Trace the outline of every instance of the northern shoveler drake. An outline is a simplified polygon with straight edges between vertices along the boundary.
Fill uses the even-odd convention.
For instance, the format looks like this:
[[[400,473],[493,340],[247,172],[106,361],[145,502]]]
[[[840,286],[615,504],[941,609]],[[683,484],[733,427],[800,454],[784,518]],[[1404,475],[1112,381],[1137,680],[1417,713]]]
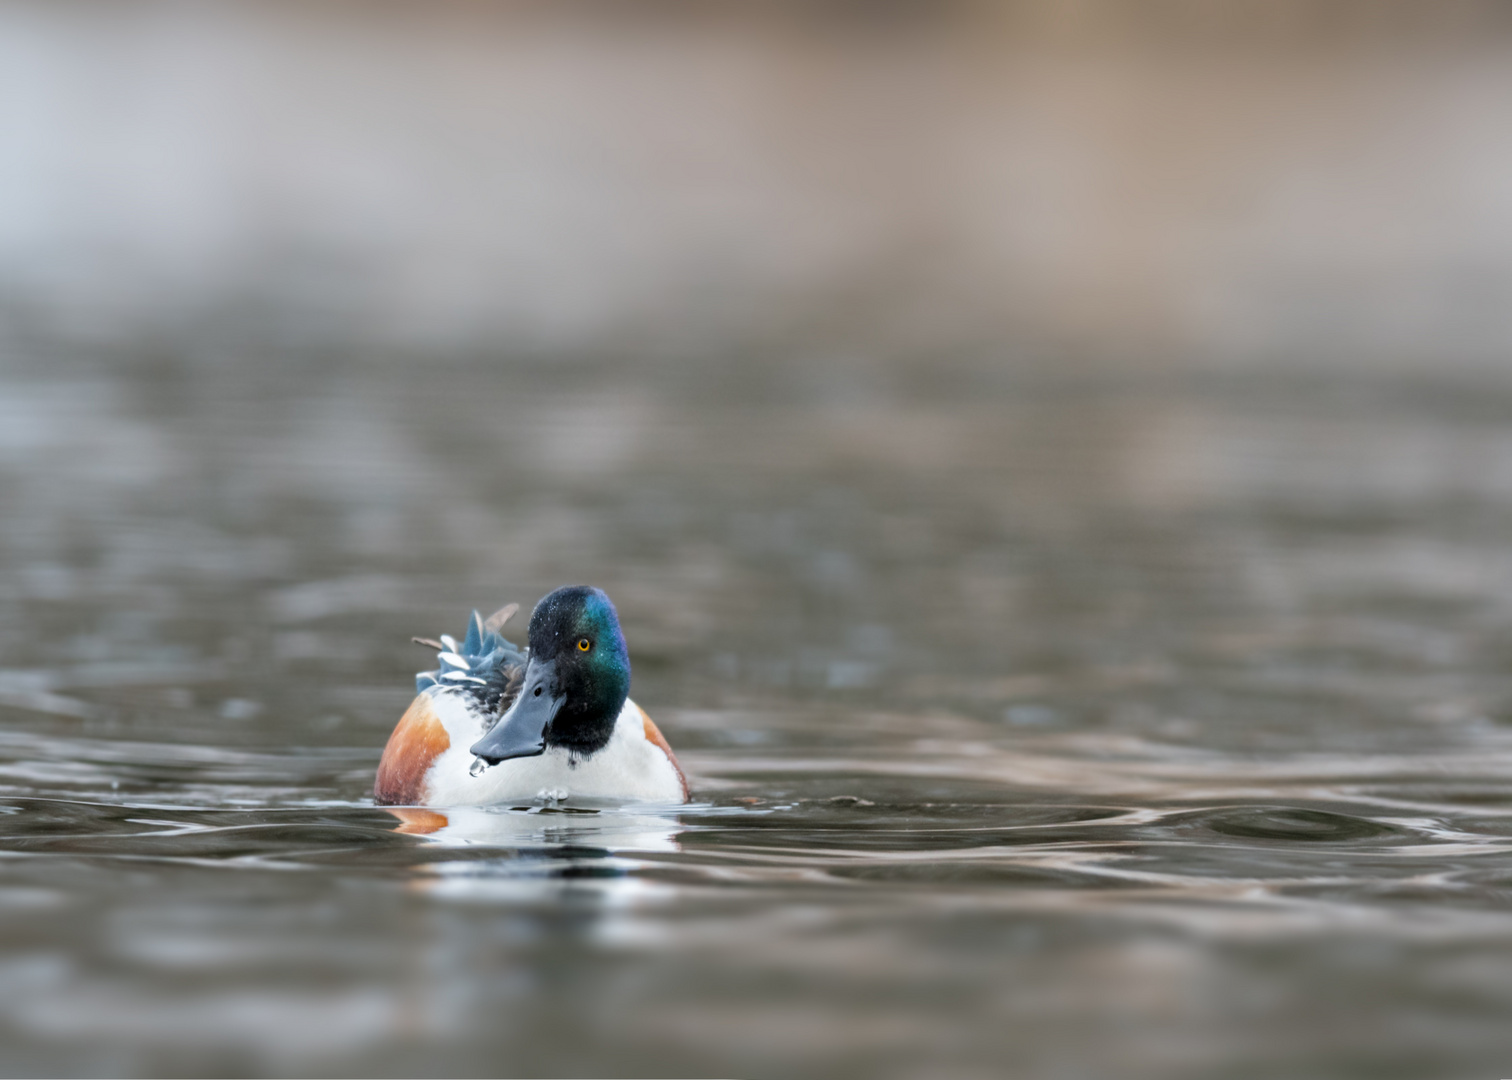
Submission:
[[[474,611],[465,641],[414,639],[438,650],[440,668],[417,675],[417,695],[390,737],[378,768],[373,797],[379,805],[441,806],[484,805],[523,800],[558,801],[572,796],[628,801],[684,803],[691,793],[673,752],[651,719],[628,697],[631,665],[616,610],[605,592],[584,585],[557,589],[537,603],[527,629],[528,647],[521,651],[498,632],[518,606],[510,605],[485,621]]]

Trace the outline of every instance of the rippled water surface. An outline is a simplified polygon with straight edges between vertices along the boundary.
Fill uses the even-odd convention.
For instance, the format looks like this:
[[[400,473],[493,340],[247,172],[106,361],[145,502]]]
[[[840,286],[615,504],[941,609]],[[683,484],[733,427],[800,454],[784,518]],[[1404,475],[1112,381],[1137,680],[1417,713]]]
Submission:
[[[1500,1076],[1512,1071],[1512,676],[1512,389],[1492,381],[1139,372],[1071,377],[990,362],[696,364],[264,354],[210,360],[166,348],[99,356],[33,345],[15,351],[0,391],[0,640],[0,1070],[79,1073],[443,1073],[809,1076]],[[685,808],[518,807],[423,814],[375,809],[368,792],[380,750],[429,654],[408,642],[571,580],[601,584],[619,603],[634,663],[635,693],[679,750],[697,799]]]

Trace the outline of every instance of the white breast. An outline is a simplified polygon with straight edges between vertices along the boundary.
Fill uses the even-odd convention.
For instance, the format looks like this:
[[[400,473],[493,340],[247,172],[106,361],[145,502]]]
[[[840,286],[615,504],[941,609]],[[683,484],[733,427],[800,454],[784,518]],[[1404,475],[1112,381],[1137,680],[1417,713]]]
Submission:
[[[510,759],[471,775],[474,758],[468,749],[485,733],[481,719],[470,711],[463,695],[445,690],[434,694],[434,709],[449,737],[450,747],[436,757],[427,775],[427,804],[434,806],[486,805],[539,798],[564,799],[573,796],[647,802],[682,803],[685,799],[682,777],[665,752],[646,737],[644,713],[628,698],[620,713],[608,745],[586,758],[574,759],[566,750],[551,747],[537,757]]]

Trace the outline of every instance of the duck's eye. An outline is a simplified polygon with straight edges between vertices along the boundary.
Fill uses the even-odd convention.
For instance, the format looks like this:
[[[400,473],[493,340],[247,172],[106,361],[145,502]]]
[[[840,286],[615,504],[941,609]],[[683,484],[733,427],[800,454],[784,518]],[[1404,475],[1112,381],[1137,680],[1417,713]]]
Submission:
[[[586,653],[591,647],[591,642],[586,637],[578,639],[576,643],[577,649]]]

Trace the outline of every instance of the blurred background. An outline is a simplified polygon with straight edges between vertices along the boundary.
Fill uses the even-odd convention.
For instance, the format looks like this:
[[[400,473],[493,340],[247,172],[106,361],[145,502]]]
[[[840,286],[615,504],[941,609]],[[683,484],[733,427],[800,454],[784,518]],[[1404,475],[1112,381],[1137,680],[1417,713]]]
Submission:
[[[357,3],[0,0],[0,909],[0,1068],[9,1073],[942,1076],[1494,1076],[1512,1071],[1512,920],[1505,909],[1512,797],[1512,7],[1491,1],[883,0]],[[369,804],[372,769],[427,654],[407,643],[577,580],[604,586],[620,606],[635,667],[635,694],[678,747],[700,802],[681,814],[483,815],[420,837]]]

